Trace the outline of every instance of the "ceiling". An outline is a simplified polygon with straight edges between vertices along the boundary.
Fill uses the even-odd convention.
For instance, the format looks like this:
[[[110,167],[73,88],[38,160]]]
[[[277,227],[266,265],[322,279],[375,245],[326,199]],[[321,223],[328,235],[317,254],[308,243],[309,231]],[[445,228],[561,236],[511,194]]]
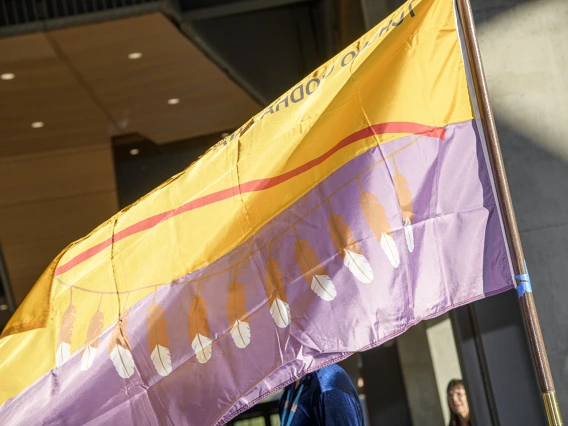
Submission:
[[[159,12],[147,15],[77,27],[0,39],[0,73],[14,73],[14,80],[0,81],[0,156],[24,154],[44,150],[73,147],[101,143],[118,134],[139,133],[157,143],[163,143],[232,129],[238,126],[259,110],[260,106],[177,30],[173,24]],[[31,123],[39,121],[45,123],[41,129],[32,128]],[[139,59],[128,59],[131,53],[142,54]],[[172,105],[168,104],[168,99],[178,99],[179,103]]]
[[[93,101],[74,75],[72,70],[61,60],[44,34],[38,33],[10,38],[0,39],[0,74],[6,76],[7,72],[14,74],[13,80],[0,80],[0,157],[25,154],[49,150],[98,144],[104,143],[109,140],[109,125],[103,112]],[[43,128],[31,128],[32,123],[41,121],[45,123]]]
[[[84,87],[114,125],[113,134],[138,132],[159,144],[235,128],[259,111],[260,105],[256,102],[178,31],[174,25],[159,12],[133,18],[59,30],[50,33],[55,48],[59,50],[62,58],[74,71]],[[128,59],[128,54],[141,52],[142,57],[136,60]],[[179,99],[179,104],[169,105],[168,99]]]

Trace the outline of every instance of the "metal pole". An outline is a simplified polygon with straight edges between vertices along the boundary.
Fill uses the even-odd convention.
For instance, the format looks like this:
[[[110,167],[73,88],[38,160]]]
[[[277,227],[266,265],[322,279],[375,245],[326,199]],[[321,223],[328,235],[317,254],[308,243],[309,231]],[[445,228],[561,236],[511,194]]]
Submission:
[[[563,424],[545,346],[533,296],[512,201],[499,142],[494,118],[490,103],[479,47],[477,41],[471,5],[469,0],[456,0],[465,38],[483,126],[487,140],[503,214],[509,244],[512,249],[514,270],[517,279],[522,311],[529,337],[535,367],[537,372],[548,420],[550,426],[562,426]]]

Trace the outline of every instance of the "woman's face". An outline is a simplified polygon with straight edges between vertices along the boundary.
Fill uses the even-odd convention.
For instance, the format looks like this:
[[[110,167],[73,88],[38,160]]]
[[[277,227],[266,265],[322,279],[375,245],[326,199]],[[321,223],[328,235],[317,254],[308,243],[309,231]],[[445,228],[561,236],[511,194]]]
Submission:
[[[448,401],[451,411],[460,416],[466,419],[469,415],[469,408],[467,400],[466,395],[465,389],[461,386],[456,386],[448,391]]]

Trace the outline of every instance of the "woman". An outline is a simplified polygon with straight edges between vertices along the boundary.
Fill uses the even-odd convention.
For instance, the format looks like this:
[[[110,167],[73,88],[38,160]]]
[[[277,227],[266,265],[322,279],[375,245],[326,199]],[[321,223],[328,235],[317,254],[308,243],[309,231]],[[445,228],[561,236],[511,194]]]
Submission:
[[[449,382],[447,389],[448,404],[451,412],[449,426],[471,426],[469,408],[465,388],[462,380],[458,379],[454,379]]]

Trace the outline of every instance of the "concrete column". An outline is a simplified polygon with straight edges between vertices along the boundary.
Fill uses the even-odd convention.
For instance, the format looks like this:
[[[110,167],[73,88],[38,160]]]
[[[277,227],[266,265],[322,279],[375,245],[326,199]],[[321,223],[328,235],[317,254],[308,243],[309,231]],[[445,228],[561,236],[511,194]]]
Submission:
[[[402,373],[397,345],[393,340],[379,347],[361,353],[362,367],[362,377],[364,381],[364,389],[369,418],[369,425],[374,426],[408,426],[412,424],[416,426],[422,426],[422,424],[412,422],[409,410],[409,403]]]
[[[397,343],[404,382],[413,425],[426,426],[441,426],[444,421],[433,364],[425,325],[423,321],[397,338]]]
[[[444,417],[444,424],[448,423],[450,414],[448,404],[447,406],[446,388],[449,381],[455,378],[462,378],[462,374],[460,366],[452,329],[452,325],[448,315],[446,314],[438,318],[426,322],[426,333],[435,376],[440,403]]]

